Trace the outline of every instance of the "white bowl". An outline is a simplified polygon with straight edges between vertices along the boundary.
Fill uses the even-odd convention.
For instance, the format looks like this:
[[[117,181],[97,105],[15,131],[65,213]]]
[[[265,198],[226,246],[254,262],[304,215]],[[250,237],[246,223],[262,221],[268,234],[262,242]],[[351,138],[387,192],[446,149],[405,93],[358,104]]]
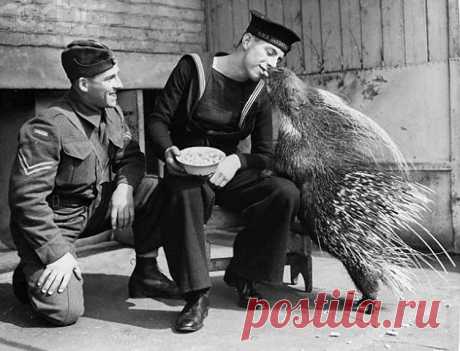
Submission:
[[[215,172],[218,164],[221,160],[225,158],[225,153],[218,149],[210,147],[205,147],[200,146],[196,147],[191,147],[181,150],[181,155],[176,158],[178,163],[182,165],[187,173],[191,175],[204,176],[210,175],[210,174]],[[211,154],[215,155],[215,160],[211,162],[207,162],[202,159],[206,157],[206,154]],[[191,155],[196,158],[200,161],[195,163],[189,159]]]

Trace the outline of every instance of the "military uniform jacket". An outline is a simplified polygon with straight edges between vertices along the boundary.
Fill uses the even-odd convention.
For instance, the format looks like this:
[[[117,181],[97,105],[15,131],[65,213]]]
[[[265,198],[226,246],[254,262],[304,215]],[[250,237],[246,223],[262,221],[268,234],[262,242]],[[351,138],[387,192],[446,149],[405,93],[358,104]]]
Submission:
[[[11,214],[11,222],[18,230],[12,232],[19,251],[24,244],[34,251],[44,265],[53,262],[72,250],[72,244],[61,235],[60,229],[53,220],[52,200],[57,197],[70,204],[88,204],[95,200],[104,182],[113,181],[117,184],[126,183],[136,187],[144,173],[144,158],[137,143],[132,140],[128,127],[125,122],[120,108],[105,108],[105,134],[108,139],[104,145],[99,140],[101,115],[83,105],[71,91],[60,101],[36,117],[25,123],[20,130],[17,156],[13,166],[10,180],[9,199]]]

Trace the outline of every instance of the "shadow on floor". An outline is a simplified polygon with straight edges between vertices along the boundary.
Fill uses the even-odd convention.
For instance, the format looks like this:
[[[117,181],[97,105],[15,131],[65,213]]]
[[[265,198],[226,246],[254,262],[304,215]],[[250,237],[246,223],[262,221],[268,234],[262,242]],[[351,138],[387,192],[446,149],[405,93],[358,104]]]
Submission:
[[[127,286],[129,277],[124,275],[104,274],[90,274],[84,274],[85,313],[84,317],[111,322],[119,323],[149,329],[171,329],[177,315],[185,303],[181,300],[172,300],[164,299],[153,301],[149,299],[136,300],[128,298]],[[0,284],[0,295],[3,299],[0,303],[0,322],[11,324],[24,328],[54,328],[34,313],[28,305],[20,304],[13,295],[10,283]],[[309,309],[313,310],[315,297],[319,291],[309,293],[286,286],[269,286],[265,285],[258,288],[272,306],[278,299],[288,299],[293,307],[299,300],[305,298],[309,300]],[[224,283],[221,276],[214,276],[212,279],[211,308],[222,310],[235,310],[244,311],[236,305],[237,295],[235,291]],[[339,310],[343,308],[344,299],[340,300]],[[329,301],[333,297],[327,293],[326,297]]]
[[[127,286],[129,277],[123,275],[89,274],[84,274],[85,317],[112,322],[127,324],[144,328],[157,329],[169,329],[175,317],[176,312],[170,310],[169,306],[180,306],[184,303],[180,300],[160,300],[167,307],[158,310],[152,309],[136,309],[136,300],[128,298]],[[10,284],[0,284],[0,296],[2,296],[2,300],[0,304],[0,322],[13,324],[22,328],[53,327],[34,313],[29,305],[24,305],[17,301],[13,294],[12,289]]]
[[[35,351],[47,351],[47,350],[30,345],[10,340],[0,337],[0,345],[3,345],[7,347],[11,347],[15,349],[16,350]]]

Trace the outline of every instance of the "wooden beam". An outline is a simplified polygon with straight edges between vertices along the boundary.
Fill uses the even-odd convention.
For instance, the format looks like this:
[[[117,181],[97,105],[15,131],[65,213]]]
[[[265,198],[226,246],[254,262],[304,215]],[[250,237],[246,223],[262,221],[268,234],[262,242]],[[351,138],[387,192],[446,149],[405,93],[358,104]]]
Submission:
[[[231,1],[223,0],[214,0],[214,14],[212,31],[212,35],[216,36],[215,41],[216,48],[215,46],[216,51],[221,51],[228,52],[232,51],[233,47],[233,36],[234,30],[233,26],[232,3]]]
[[[423,63],[428,61],[428,39],[425,1],[415,0],[404,0],[404,18],[405,32],[406,64],[419,63]]]
[[[323,68],[323,51],[322,44],[321,21],[321,12],[319,0],[303,0],[302,3],[303,41],[305,65],[305,72],[306,74],[322,72]]]
[[[302,36],[302,24],[301,5],[300,0],[284,0],[284,25],[294,31],[297,35]],[[302,44],[301,42],[297,42],[292,45],[291,51],[286,58],[287,66],[295,72],[299,73],[303,71],[305,66],[304,63],[304,56]]]
[[[361,32],[360,9],[359,0],[349,0],[347,1],[340,1],[341,20],[342,26],[341,30],[342,34],[342,44],[343,66],[343,70],[352,69],[357,69],[361,68],[362,51],[361,44]]]
[[[338,0],[324,0],[320,2],[321,6],[321,20],[322,42],[324,65],[325,71],[340,71],[342,68],[341,38],[340,17],[340,9]]]
[[[452,166],[451,179],[451,207],[452,217],[453,239],[453,246],[456,253],[460,253],[460,122],[458,115],[460,112],[460,61],[457,59],[451,59],[449,63],[450,72],[449,76],[450,86],[450,109],[451,131],[451,162]]]
[[[448,57],[448,25],[447,2],[438,0],[427,0],[428,36],[428,57],[429,61],[445,61]]]
[[[270,19],[279,23],[283,23],[284,13],[284,7],[282,2],[278,0],[266,0],[267,15]]]
[[[448,13],[449,21],[448,19],[449,27],[449,57],[452,58],[460,57],[460,15],[459,0],[448,0]]]
[[[404,25],[404,21],[403,0],[382,0],[382,12],[383,44],[383,57],[385,66],[400,66],[405,64],[405,48]]]
[[[362,45],[363,67],[366,68],[375,68],[381,66],[382,62],[382,52],[383,48],[381,15],[380,2],[379,0],[360,0],[361,7]]]
[[[460,122],[458,115],[460,112],[460,62],[459,58],[460,54],[460,25],[459,4],[459,0],[448,0],[449,32],[449,65],[450,115],[451,133],[450,137],[451,143],[451,151],[450,160],[452,165],[451,180],[451,207],[453,235],[453,242],[454,252],[460,253]]]
[[[17,47],[0,45],[0,89],[68,89],[70,84],[61,65],[60,58],[61,50],[56,48],[40,47]],[[162,88],[171,72],[181,55],[175,54],[155,54],[120,52],[114,52],[120,67],[120,75],[125,89]]]
[[[248,0],[233,0],[232,2],[233,8],[232,6],[233,22],[233,45],[236,47],[240,40],[249,23],[249,17]]]
[[[255,10],[263,14],[266,14],[266,7],[265,0],[249,0],[249,10]]]
[[[138,140],[139,146],[142,152],[145,154],[145,135],[144,114],[144,113],[143,90],[136,90],[136,100],[138,119],[138,125],[137,123],[138,131]]]

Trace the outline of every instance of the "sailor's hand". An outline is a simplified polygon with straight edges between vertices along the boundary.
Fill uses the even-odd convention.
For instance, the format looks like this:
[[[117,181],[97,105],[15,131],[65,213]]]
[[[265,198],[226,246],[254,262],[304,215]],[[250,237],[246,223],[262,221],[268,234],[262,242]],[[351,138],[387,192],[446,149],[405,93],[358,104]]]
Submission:
[[[82,275],[76,259],[71,253],[67,253],[54,262],[46,266],[45,269],[39,278],[36,284],[43,294],[51,295],[56,292],[61,293],[66,289],[73,273],[79,281],[82,279]]]
[[[226,157],[219,163],[215,172],[209,180],[211,183],[218,187],[224,187],[227,183],[231,181],[236,173],[241,167],[241,163],[239,158],[235,153]]]
[[[183,176],[187,175],[187,174],[182,166],[177,162],[176,157],[180,156],[181,153],[177,146],[172,146],[168,148],[167,148],[164,153],[165,162],[168,173],[174,175],[179,176]]]

